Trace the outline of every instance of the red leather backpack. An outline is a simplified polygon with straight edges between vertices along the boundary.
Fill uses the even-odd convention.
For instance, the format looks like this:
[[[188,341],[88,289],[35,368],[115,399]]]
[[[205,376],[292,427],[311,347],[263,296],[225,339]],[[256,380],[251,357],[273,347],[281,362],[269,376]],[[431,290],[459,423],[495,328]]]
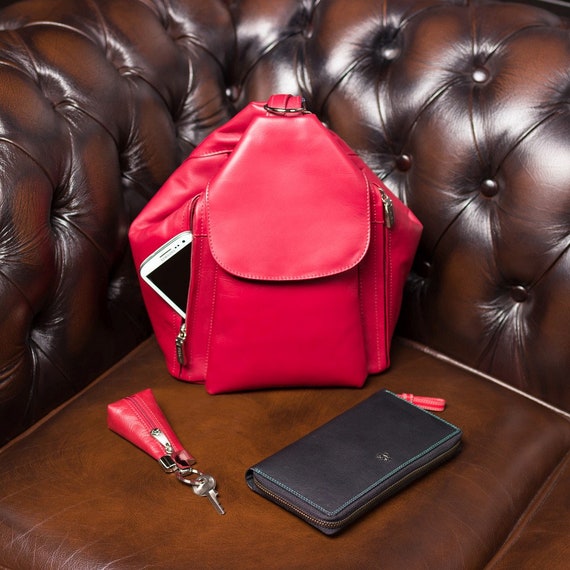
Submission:
[[[190,279],[184,319],[141,279],[142,292],[154,330],[171,375],[190,382],[204,382],[208,393],[291,386],[362,386],[368,374],[388,368],[390,345],[401,303],[403,288],[420,236],[422,226],[407,207],[398,200],[346,144],[303,107],[301,97],[274,94],[267,103],[253,102],[205,139],[165,183],[132,224],[129,234],[135,261],[139,265],[172,237],[188,229],[192,234]]]

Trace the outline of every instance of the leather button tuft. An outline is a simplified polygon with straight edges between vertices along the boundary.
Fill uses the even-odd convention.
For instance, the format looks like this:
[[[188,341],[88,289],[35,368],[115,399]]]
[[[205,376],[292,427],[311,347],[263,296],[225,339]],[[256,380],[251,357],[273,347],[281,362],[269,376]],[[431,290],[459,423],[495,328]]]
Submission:
[[[227,87],[225,91],[226,96],[231,102],[235,102],[239,99],[240,91],[239,87],[235,86],[230,86],[232,87]]]
[[[483,195],[487,197],[493,197],[498,193],[499,187],[498,183],[492,179],[485,179],[481,184],[480,189]]]
[[[381,66],[385,65],[399,58],[402,52],[401,39],[398,28],[389,25],[381,27],[378,31],[375,38],[372,42],[374,49],[374,58],[377,64]]]
[[[314,31],[314,27],[312,22],[310,22],[307,26],[302,29],[302,34],[305,39],[310,39],[313,37]]]
[[[482,66],[477,66],[472,73],[472,78],[474,82],[479,83],[484,83],[489,80],[490,76],[488,69]]]
[[[399,170],[404,172],[410,170],[410,169],[412,165],[412,159],[411,155],[403,154],[396,158],[396,166]]]
[[[423,261],[418,265],[417,272],[419,276],[425,279],[430,277],[430,276],[432,272],[432,264],[428,261]]]
[[[527,288],[521,285],[511,287],[511,296],[513,300],[519,303],[525,302],[528,298],[529,294]]]
[[[401,48],[397,45],[392,43],[381,47],[380,52],[380,56],[385,60],[391,61],[395,60],[400,56],[401,52]]]

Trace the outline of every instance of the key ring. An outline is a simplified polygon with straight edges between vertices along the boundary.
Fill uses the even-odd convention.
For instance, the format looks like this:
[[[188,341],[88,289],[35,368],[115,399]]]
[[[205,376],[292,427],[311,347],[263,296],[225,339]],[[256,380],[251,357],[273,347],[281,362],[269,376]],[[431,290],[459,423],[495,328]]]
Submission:
[[[187,468],[185,469],[180,469],[176,471],[176,476],[180,482],[190,486],[196,487],[200,485],[199,479],[205,476],[204,474],[198,470],[194,468]],[[191,478],[187,477],[189,475],[195,475],[196,477]]]
[[[213,476],[201,472],[195,469],[188,469],[180,470],[176,472],[178,480],[187,485],[191,486],[193,491],[196,495],[208,498],[218,514],[224,515],[225,511],[218,499],[218,493],[216,490],[216,482]],[[188,474],[197,476],[191,478],[187,477]]]

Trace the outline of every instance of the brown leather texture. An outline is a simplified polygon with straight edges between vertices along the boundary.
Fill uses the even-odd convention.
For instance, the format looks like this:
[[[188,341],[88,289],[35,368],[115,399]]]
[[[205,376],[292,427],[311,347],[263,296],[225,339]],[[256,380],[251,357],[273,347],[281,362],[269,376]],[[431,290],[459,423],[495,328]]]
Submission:
[[[491,376],[562,409],[570,410],[570,250],[570,111],[569,100],[570,36],[568,22],[553,13],[519,4],[470,0],[25,0],[0,10],[0,443],[9,441],[0,451],[0,569],[266,568],[501,569],[568,568],[570,425],[568,417],[491,380]],[[129,223],[196,144],[252,100],[264,100],[277,91],[303,94],[310,109],[349,143],[421,219],[425,229],[405,297],[398,334],[411,340],[395,342],[390,371],[369,379],[364,389],[281,390],[210,396],[200,387],[169,378],[146,318],[127,241]],[[336,538],[325,537],[299,519],[251,492],[244,481],[245,469],[381,388],[447,398],[444,417],[464,430],[464,447],[459,456],[382,505]],[[225,516],[161,469],[156,462],[106,428],[106,404],[149,387],[202,470],[216,475]]]
[[[567,371],[570,367],[569,245],[570,177],[568,78],[570,43],[567,25],[557,15],[527,6],[453,0],[335,0],[326,2],[277,0],[271,2],[202,0],[32,0],[11,5],[0,12],[0,160],[2,165],[0,212],[0,439],[5,442],[91,381],[150,333],[127,243],[128,224],[173,170],[200,140],[251,100],[263,100],[275,92],[301,93],[312,110],[361,154],[378,175],[410,205],[425,227],[402,314],[400,332],[564,409],[570,409]]]
[[[386,373],[370,378],[364,389],[278,390],[209,396],[202,387],[172,380],[166,373],[156,341],[150,339],[70,404],[42,422],[34,431],[12,442],[0,455],[0,565],[13,569],[122,568],[246,568],[351,568],[479,570],[492,560],[494,568],[567,568],[570,521],[567,515],[570,421],[541,405],[423,351],[397,342],[393,351],[393,367]],[[458,456],[378,507],[336,537],[329,537],[251,491],[244,480],[247,468],[383,387],[399,392],[439,396],[447,399],[447,410],[438,415],[462,428],[464,445]],[[106,404],[149,387],[182,442],[197,459],[196,467],[217,477],[220,501],[227,513],[218,515],[210,503],[163,471],[154,459],[106,428]]]

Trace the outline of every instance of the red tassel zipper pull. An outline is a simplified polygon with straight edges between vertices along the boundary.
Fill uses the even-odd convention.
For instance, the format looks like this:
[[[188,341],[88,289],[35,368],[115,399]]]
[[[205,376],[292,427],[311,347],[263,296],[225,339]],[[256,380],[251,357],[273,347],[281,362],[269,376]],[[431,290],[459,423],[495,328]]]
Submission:
[[[416,396],[412,394],[403,393],[397,395],[406,401],[426,410],[431,411],[440,412],[444,410],[446,405],[446,401],[441,398],[430,397],[424,396]]]

